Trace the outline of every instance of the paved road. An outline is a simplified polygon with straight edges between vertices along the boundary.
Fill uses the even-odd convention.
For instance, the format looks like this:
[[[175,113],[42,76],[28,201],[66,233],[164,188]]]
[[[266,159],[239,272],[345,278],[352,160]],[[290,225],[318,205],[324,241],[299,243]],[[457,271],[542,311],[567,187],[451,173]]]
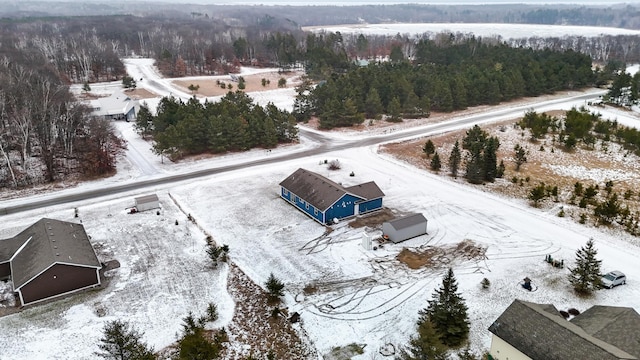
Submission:
[[[76,192],[69,194],[52,194],[46,198],[24,199],[17,204],[0,207],[0,215],[6,215],[44,207],[80,201],[154,186],[171,184],[245,168],[312,156],[353,148],[369,146],[415,137],[432,135],[467,127],[473,125],[521,116],[523,112],[532,109],[540,109],[552,106],[558,107],[577,106],[571,104],[576,104],[597,98],[601,93],[592,93],[572,97],[547,101],[542,101],[534,106],[528,105],[497,110],[475,115],[465,116],[438,123],[417,128],[352,140],[338,140],[318,132],[300,129],[300,137],[309,139],[318,144],[315,148],[246,161],[231,165],[212,167],[186,173],[168,175],[158,178],[135,181],[123,184],[107,186],[103,188]]]

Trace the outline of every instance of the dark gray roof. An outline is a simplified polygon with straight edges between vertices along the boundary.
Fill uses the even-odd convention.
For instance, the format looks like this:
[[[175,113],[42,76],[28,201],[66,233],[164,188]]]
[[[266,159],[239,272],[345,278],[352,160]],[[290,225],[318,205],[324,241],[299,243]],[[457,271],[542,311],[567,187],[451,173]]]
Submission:
[[[156,202],[160,201],[159,200],[158,196],[155,194],[150,194],[152,195],[148,195],[137,197],[136,196],[135,201],[136,205],[141,204]]]
[[[346,188],[316,173],[300,168],[293,173],[280,183],[281,186],[301,198],[320,211],[325,211],[330,207],[344,195],[348,193],[365,200],[373,199],[384,196],[382,192],[374,182],[371,182]]]
[[[14,289],[18,289],[55,263],[60,263],[99,268],[101,265],[82,225],[53,219],[43,218],[20,233],[16,237],[26,240],[11,261],[12,278],[14,285]]]
[[[427,220],[422,213],[416,213],[415,214],[411,214],[403,217],[394,219],[388,222],[395,230],[399,230],[407,228],[417,224],[427,223]]]
[[[553,305],[542,305],[519,300],[515,300],[489,328],[489,331],[508,343],[533,360],[603,360],[638,359],[633,356],[614,346],[592,336],[576,325],[564,319]]]
[[[7,239],[0,240],[0,263],[8,262],[15,253],[26,240],[16,235],[15,237]]]
[[[583,329],[586,333],[615,346],[640,359],[640,315],[632,308],[624,307],[602,306],[594,306],[572,319],[571,322]]]
[[[371,181],[369,182],[353,186],[347,187],[344,189],[348,192],[358,196],[366,200],[370,200],[380,198],[385,196],[385,195],[375,182]]]
[[[281,186],[299,197],[303,199],[317,209],[324,211],[327,209],[345,194],[346,192],[342,186],[318,174],[300,168],[280,183]]]

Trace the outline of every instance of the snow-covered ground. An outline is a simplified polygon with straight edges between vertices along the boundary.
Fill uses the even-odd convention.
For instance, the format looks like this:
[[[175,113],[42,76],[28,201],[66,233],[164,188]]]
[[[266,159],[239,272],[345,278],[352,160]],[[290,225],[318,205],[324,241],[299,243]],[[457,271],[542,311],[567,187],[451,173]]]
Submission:
[[[218,242],[230,245],[230,258],[257,284],[263,284],[271,272],[286,282],[286,306],[302,315],[304,329],[321,355],[334,347],[354,343],[366,344],[365,353],[353,359],[383,359],[377,350],[388,343],[398,346],[414,334],[418,311],[426,306],[447,265],[453,267],[462,294],[467,302],[471,324],[470,346],[479,353],[488,349],[490,342],[488,327],[515,298],[542,303],[552,303],[560,309],[576,308],[582,311],[595,304],[640,308],[640,267],[636,266],[640,253],[636,238],[589,227],[556,216],[556,212],[531,208],[524,202],[507,199],[413,167],[377,152],[377,146],[353,149],[233,171],[186,183],[156,187],[143,193],[159,193],[162,205],[161,215],[151,212],[129,215],[125,211],[139,191],[1,217],[0,238],[10,237],[43,216],[71,221],[82,220],[102,260],[117,259],[122,266],[107,273],[109,281],[102,290],[79,295],[0,318],[0,359],[91,359],[106,321],[126,319],[145,334],[143,339],[159,350],[175,341],[182,319],[189,310],[201,315],[210,301],[217,304],[222,318],[210,326],[225,326],[233,316],[233,303],[226,290],[227,268],[210,269],[205,252],[205,231]],[[397,245],[385,245],[384,249],[366,250],[360,245],[363,229],[352,229],[345,223],[335,224],[333,233],[322,239],[324,228],[278,198],[278,183],[300,166],[347,185],[374,180],[386,194],[384,205],[396,212],[421,211],[429,220],[428,234]],[[268,154],[259,150],[179,164],[164,163],[150,151],[147,143],[137,138],[127,122],[116,124],[146,165],[130,160],[122,163],[118,177],[85,185],[81,189],[122,181],[237,162],[311,147],[315,144],[303,139],[300,145],[275,150]],[[567,281],[568,269],[555,269],[542,261],[547,253],[571,266],[575,251],[593,237],[605,271],[620,270],[628,275],[628,285],[599,291],[590,299],[575,297]],[[442,258],[441,266],[411,271],[394,258],[403,247],[419,250],[427,246],[449,247],[468,240],[486,249],[486,258],[469,260],[450,253]],[[639,121],[633,113],[597,109],[606,116],[638,126]],[[291,95],[276,91],[260,93],[263,101],[292,102]],[[160,94],[175,93],[150,74],[139,86],[154,82]],[[323,163],[325,159],[339,159],[343,169],[330,172]],[[524,291],[518,284],[526,276],[533,280],[535,292]],[[336,139],[360,138],[362,134],[341,133]],[[318,293],[302,295],[306,285],[316,286]],[[486,277],[491,281],[490,289],[482,289],[479,282]],[[73,207],[79,207],[80,219],[73,218]],[[188,213],[197,221],[199,227],[187,221]],[[367,233],[379,234],[378,229],[366,228]]]
[[[467,34],[471,33],[477,36],[486,37],[499,36],[504,39],[513,39],[535,37],[545,38],[552,37],[572,36],[595,37],[603,35],[640,35],[640,30],[604,27],[556,25],[526,24],[511,24],[495,23],[491,24],[479,23],[401,23],[399,24],[351,24],[328,26],[310,26],[303,29],[316,32],[323,31],[339,32],[345,34],[383,35],[406,34],[413,36],[429,33],[451,32]]]
[[[107,288],[27,310],[0,319],[2,359],[23,356],[33,359],[85,359],[91,357],[105,321],[125,318],[146,334],[143,338],[158,350],[174,341],[182,319],[189,310],[202,313],[209,302],[218,304],[222,317],[215,325],[222,326],[233,316],[233,305],[225,290],[226,269],[212,270],[206,263],[204,232],[185,220],[189,213],[217,241],[231,246],[231,259],[257,283],[264,283],[271,271],[287,284],[286,305],[302,314],[305,329],[321,354],[334,347],[355,342],[368,344],[361,359],[371,359],[384,343],[402,344],[414,331],[416,316],[440,281],[444,267],[410,270],[394,259],[403,247],[418,249],[428,245],[446,246],[469,240],[486,249],[486,259],[467,260],[454,257],[445,260],[444,266],[452,266],[470,311],[472,348],[480,352],[489,348],[490,336],[486,329],[514,298],[553,304],[562,309],[573,307],[583,311],[593,304],[640,307],[640,270],[636,264],[640,251],[625,234],[609,234],[533,208],[522,202],[509,200],[450,181],[376,153],[375,148],[361,148],[326,155],[327,159],[339,158],[343,169],[333,173],[320,163],[324,158],[307,158],[213,176],[190,184],[158,190],[163,208],[161,215],[152,212],[130,215],[123,210],[132,204],[131,196],[110,198],[78,207],[83,222],[104,261],[115,257],[123,266],[111,272]],[[396,211],[421,211],[429,220],[429,234],[375,251],[361,248],[361,230],[350,229],[345,223],[338,224],[328,238],[317,239],[325,229],[277,197],[278,183],[300,166],[320,173],[346,185],[373,180],[386,192],[385,206]],[[617,269],[627,273],[628,285],[601,291],[589,300],[574,296],[566,279],[568,271],[551,267],[542,260],[547,253],[571,266],[575,251],[593,237],[605,271]],[[9,237],[43,216],[73,221],[73,207],[61,206],[4,217],[0,237]],[[526,275],[533,280],[537,291],[527,293],[518,284]],[[314,284],[319,290],[317,294],[302,296],[304,286]],[[486,276],[492,283],[488,290],[481,289],[480,282]]]

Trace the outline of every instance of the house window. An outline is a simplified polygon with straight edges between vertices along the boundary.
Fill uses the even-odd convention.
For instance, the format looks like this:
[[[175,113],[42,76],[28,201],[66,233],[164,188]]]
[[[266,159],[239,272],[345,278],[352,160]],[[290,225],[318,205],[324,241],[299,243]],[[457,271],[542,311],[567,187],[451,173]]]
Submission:
[[[297,202],[298,198],[296,195],[293,195],[293,201],[294,203]]]
[[[307,202],[306,207],[307,211],[309,209],[309,205]]]
[[[318,215],[318,210],[316,209],[314,209],[314,215],[318,216],[316,215]]]
[[[289,194],[289,191],[288,190],[283,188],[283,195],[285,195],[285,196]]]

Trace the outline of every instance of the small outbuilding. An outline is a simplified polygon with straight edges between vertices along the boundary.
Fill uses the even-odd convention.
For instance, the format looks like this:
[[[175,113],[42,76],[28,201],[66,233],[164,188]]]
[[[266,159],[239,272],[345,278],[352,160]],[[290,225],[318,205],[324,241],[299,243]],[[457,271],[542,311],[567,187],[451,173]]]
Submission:
[[[148,195],[135,198],[135,207],[138,212],[159,208],[160,208],[159,197],[155,194]]]
[[[10,239],[0,240],[0,263],[2,272],[0,277],[11,279],[14,291],[18,296],[22,306],[39,302],[73,293],[85,289],[95,287],[101,284],[99,271],[102,267],[96,255],[82,224],[67,222],[53,219],[43,218]]]
[[[388,222],[384,222],[382,227],[384,236],[385,234],[391,242],[398,243],[427,233],[427,220],[422,213],[416,213],[410,215],[395,219]]]

